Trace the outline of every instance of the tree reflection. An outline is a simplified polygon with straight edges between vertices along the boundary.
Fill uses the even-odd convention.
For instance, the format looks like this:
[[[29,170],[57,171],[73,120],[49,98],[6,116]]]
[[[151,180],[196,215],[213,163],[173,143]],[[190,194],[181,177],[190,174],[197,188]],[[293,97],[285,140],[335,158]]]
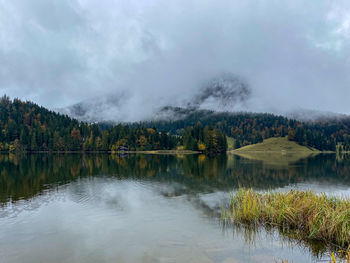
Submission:
[[[180,156],[168,155],[147,155],[137,154],[125,156],[98,154],[85,155],[75,154],[58,155],[36,154],[23,156],[9,155],[0,155],[0,203],[15,202],[21,199],[29,199],[46,190],[74,181],[79,178],[105,176],[117,179],[132,179],[152,181],[167,183],[174,182],[184,185],[171,195],[206,193],[218,191],[230,191],[241,186],[264,190],[285,186],[290,184],[312,180],[323,183],[350,185],[350,159],[348,155],[337,159],[335,155],[320,155],[301,160],[294,164],[283,167],[266,166],[262,161],[252,161],[236,156],[224,156],[210,157],[202,155],[184,155]]]

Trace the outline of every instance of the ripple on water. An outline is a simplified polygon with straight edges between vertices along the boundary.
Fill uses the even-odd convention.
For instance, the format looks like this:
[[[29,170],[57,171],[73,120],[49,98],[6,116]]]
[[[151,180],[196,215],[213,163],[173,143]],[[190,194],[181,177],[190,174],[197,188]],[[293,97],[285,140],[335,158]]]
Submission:
[[[38,174],[32,173],[29,178],[26,173],[18,175],[19,181],[11,181],[14,177],[1,177],[5,190],[2,196],[2,200],[19,193],[27,195],[27,200],[6,201],[0,209],[0,259],[6,258],[5,263],[22,262],[79,262],[221,262],[273,262],[282,258],[295,262],[313,262],[312,254],[304,246],[286,242],[275,232],[268,232],[262,229],[250,235],[246,230],[235,228],[223,228],[218,217],[222,204],[229,202],[229,192],[240,185],[253,186],[263,190],[274,188],[278,190],[296,188],[318,190],[347,194],[350,183],[346,178],[346,171],[331,170],[337,165],[331,160],[329,169],[322,169],[320,160],[311,166],[310,162],[289,168],[276,170],[264,166],[259,162],[228,158],[227,162],[217,162],[207,159],[208,163],[200,163],[194,156],[187,160],[186,157],[168,159],[162,164],[160,156],[149,156],[147,161],[150,165],[143,168],[136,167],[132,157],[120,163],[109,156],[97,156],[96,161],[106,160],[103,166],[99,166],[102,162],[93,162],[95,157],[77,157],[67,165],[61,160],[60,164],[54,163],[52,169],[46,172],[47,166],[40,166],[40,161],[28,163],[28,167],[23,167],[17,171],[32,170],[34,164]],[[91,163],[91,170],[96,176],[91,175],[90,166],[81,163],[84,158]],[[54,182],[54,178],[62,178],[68,183],[60,186],[64,181]],[[75,167],[74,176],[70,176],[70,165]],[[104,172],[110,168],[115,171],[109,175]],[[46,176],[52,172],[56,177]],[[40,187],[42,182],[51,182]],[[30,190],[27,194],[24,189]]]

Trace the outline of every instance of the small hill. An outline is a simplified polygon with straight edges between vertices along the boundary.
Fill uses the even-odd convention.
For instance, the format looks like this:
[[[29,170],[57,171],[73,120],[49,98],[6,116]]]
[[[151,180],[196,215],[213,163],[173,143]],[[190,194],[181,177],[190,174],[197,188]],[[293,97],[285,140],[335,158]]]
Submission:
[[[320,153],[320,151],[310,147],[302,146],[293,141],[289,141],[286,137],[277,137],[271,138],[265,140],[261,143],[246,146],[229,152],[247,159],[250,159],[262,161],[266,164],[272,165],[285,166],[296,162],[300,160],[311,156]]]
[[[308,152],[312,153],[319,152],[319,151],[313,148],[305,146],[300,145],[293,141],[289,141],[286,137],[273,137],[275,138],[270,138],[265,140],[261,143],[259,143],[242,147],[238,149],[231,151],[236,153],[243,152],[280,152],[284,153],[291,152]]]

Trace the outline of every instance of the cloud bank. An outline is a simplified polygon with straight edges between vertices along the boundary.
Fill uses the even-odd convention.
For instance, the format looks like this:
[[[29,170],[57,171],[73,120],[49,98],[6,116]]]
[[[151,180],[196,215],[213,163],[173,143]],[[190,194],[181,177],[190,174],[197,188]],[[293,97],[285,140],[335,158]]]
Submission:
[[[150,115],[156,107],[180,104],[195,95],[204,83],[225,72],[230,72],[245,79],[252,91],[252,96],[246,110],[259,111],[283,112],[297,108],[305,108],[350,114],[350,21],[350,1],[304,1],[298,0],[282,1],[248,0],[244,1],[160,0],[127,1],[121,0],[35,0],[0,0],[0,91],[14,97],[32,100],[52,109],[65,107],[82,101],[111,102],[115,98],[122,107],[105,104],[102,113],[109,111],[109,118],[123,119],[127,121],[141,119]]]

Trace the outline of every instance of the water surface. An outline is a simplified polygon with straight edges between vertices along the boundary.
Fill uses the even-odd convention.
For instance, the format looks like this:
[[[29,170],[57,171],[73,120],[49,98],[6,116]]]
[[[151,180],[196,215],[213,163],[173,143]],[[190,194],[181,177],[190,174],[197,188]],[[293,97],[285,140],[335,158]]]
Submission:
[[[318,249],[304,244],[299,244],[279,235],[274,231],[259,230],[251,234],[246,228],[224,227],[219,218],[220,210],[229,200],[230,192],[241,186],[248,187],[263,191],[270,190],[283,191],[292,188],[309,189],[334,195],[348,195],[350,187],[350,158],[346,157],[338,158],[334,155],[320,155],[281,165],[271,165],[265,162],[246,159],[233,155],[210,158],[203,155],[170,156],[164,155],[132,155],[121,157],[110,155],[72,155],[30,155],[26,156],[0,155],[0,262],[142,262],[273,262],[282,258],[295,262],[316,262]]]

